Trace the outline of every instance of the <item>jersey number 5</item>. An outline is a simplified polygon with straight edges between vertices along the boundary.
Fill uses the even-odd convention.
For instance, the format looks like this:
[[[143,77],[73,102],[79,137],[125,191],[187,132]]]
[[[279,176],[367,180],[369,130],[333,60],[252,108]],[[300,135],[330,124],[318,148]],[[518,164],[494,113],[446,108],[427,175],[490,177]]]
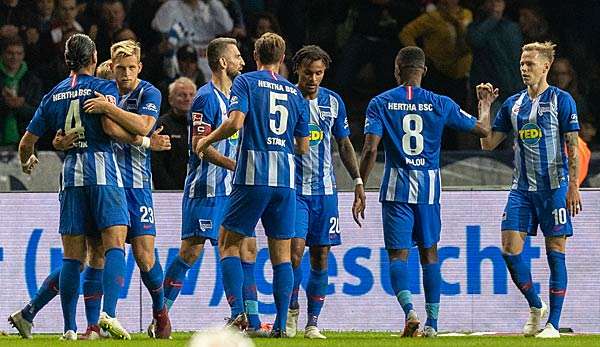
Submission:
[[[405,133],[402,138],[402,143],[403,151],[408,155],[414,156],[421,154],[424,148],[424,139],[421,133],[423,129],[423,122],[421,116],[417,114],[407,114],[403,119],[402,125],[404,133]],[[412,138],[414,138],[414,146],[413,143]]]
[[[277,135],[281,135],[285,133],[287,128],[288,118],[288,110],[286,106],[282,104],[278,104],[277,101],[288,101],[288,95],[282,93],[270,92],[269,97],[269,111],[270,115],[279,115],[279,125],[277,125],[277,121],[274,117],[269,119],[269,125],[270,129],[273,133]]]

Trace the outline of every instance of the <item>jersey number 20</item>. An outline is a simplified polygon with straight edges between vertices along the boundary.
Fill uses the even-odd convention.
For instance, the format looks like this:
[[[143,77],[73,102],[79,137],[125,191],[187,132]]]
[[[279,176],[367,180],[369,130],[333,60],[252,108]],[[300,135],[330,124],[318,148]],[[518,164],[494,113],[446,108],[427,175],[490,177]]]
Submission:
[[[273,118],[269,118],[269,125],[270,129],[273,133],[277,135],[281,135],[285,133],[287,128],[288,118],[288,110],[286,106],[282,104],[278,104],[277,101],[288,101],[288,95],[283,93],[269,92],[269,113],[272,115],[279,115],[279,123],[277,126],[277,120]]]
[[[423,130],[423,122],[421,116],[417,114],[407,114],[403,119],[402,126],[405,134],[402,138],[402,143],[403,151],[408,155],[414,156],[421,154],[424,148],[424,139],[421,133]],[[412,138],[414,138],[414,145],[413,143]]]

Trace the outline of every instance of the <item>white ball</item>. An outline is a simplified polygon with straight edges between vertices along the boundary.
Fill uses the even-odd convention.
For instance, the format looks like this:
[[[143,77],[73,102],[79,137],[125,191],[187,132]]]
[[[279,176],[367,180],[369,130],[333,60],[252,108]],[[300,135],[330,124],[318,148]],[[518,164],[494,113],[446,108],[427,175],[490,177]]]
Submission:
[[[254,347],[252,340],[244,336],[239,332],[232,329],[222,328],[218,329],[214,329],[198,332],[193,335],[189,341],[187,346],[190,347]]]

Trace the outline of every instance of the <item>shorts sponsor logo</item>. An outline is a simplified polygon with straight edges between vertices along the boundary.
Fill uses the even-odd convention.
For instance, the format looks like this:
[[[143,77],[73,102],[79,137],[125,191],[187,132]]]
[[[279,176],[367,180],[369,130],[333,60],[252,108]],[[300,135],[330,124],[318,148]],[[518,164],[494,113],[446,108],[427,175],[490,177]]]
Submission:
[[[535,145],[539,143],[543,135],[541,128],[537,124],[533,123],[526,123],[519,131],[519,137],[522,142],[526,145]]]
[[[199,219],[199,226],[200,230],[204,232],[208,230],[213,228],[212,221],[212,220]]]

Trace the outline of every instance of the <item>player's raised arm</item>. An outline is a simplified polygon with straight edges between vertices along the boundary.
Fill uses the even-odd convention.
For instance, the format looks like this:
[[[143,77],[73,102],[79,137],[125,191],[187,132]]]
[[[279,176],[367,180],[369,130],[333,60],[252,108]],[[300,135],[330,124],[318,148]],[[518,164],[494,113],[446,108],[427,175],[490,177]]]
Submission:
[[[482,150],[493,151],[506,137],[506,133],[501,131],[492,130],[491,121],[491,106],[493,102],[498,96],[498,89],[493,87],[490,83],[484,84],[482,83],[476,87],[476,91],[478,100],[478,111],[479,119],[476,126],[472,132],[476,135],[481,137],[480,141]],[[498,116],[498,117],[502,117],[502,109]],[[501,123],[503,118],[496,121]]]

